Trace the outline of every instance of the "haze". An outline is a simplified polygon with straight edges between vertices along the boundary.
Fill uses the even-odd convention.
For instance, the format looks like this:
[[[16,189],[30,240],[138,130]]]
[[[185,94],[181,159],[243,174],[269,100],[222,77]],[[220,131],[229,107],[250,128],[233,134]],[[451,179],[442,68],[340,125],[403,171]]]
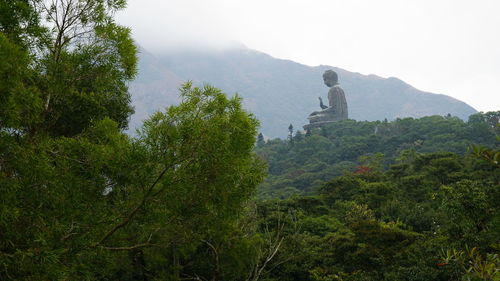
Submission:
[[[116,15],[119,22],[132,28],[135,40],[152,53],[158,53],[171,48],[199,47],[206,48],[229,48],[240,43],[278,58],[288,59],[312,66],[321,64],[330,65],[365,74],[374,74],[384,77],[397,77],[421,90],[448,95],[464,101],[480,111],[500,111],[500,38],[499,34],[500,20],[500,1],[492,0],[464,1],[397,1],[383,0],[375,1],[347,0],[343,1],[321,0],[298,1],[290,0],[172,0],[168,1],[154,0],[129,0],[127,9]]]

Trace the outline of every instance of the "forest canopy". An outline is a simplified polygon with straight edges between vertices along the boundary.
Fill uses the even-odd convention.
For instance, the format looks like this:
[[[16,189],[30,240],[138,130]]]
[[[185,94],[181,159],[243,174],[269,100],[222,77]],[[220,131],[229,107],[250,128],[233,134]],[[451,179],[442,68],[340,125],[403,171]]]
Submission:
[[[310,194],[319,189],[323,183],[346,172],[352,172],[374,166],[378,169],[387,168],[398,160],[405,157],[413,157],[418,153],[430,153],[444,151],[465,155],[468,151],[472,149],[471,145],[491,147],[499,146],[495,135],[500,135],[500,130],[497,126],[500,118],[500,112],[488,112],[471,115],[467,122],[453,116],[430,116],[417,119],[411,118],[404,118],[391,121],[361,121],[347,120],[333,123],[329,126],[309,132],[298,130],[293,133],[293,125],[287,140],[276,139],[258,142],[256,151],[269,163],[269,174],[259,191],[261,196],[265,198],[279,197],[283,198],[295,194]]]
[[[252,153],[259,121],[242,109],[240,97],[230,98],[212,86],[196,87],[188,82],[180,89],[181,103],[157,113],[145,121],[136,138],[132,138],[124,133],[132,109],[127,84],[136,75],[137,49],[130,35],[130,30],[115,23],[113,15],[125,6],[125,1],[88,0],[24,1],[1,1],[0,34],[0,210],[0,280],[125,280],[156,279],[177,280],[186,275],[219,275],[222,269],[211,268],[215,261],[205,256],[250,252],[261,243],[251,230],[243,231],[237,225],[264,174],[262,161]],[[240,259],[227,261],[242,268],[251,267],[255,258],[244,260]],[[233,239],[230,245],[223,244],[229,234]],[[238,276],[252,271],[248,268],[245,272],[232,270]]]

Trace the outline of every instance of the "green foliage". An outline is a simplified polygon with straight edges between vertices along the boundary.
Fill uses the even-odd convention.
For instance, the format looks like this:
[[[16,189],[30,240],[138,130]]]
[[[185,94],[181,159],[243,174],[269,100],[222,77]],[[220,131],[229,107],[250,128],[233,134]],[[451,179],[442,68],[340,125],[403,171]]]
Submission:
[[[478,157],[486,160],[493,164],[493,165],[500,166],[500,150],[495,150],[482,146],[473,144],[471,147],[472,153]],[[489,124],[498,131],[500,131],[500,125],[499,120],[500,112],[489,112],[487,113],[490,118],[487,119]],[[497,135],[497,139],[500,143],[500,136]]]
[[[121,159],[125,165],[130,154],[126,137],[120,134],[114,122],[108,119],[94,125],[96,130],[105,134],[93,134],[94,138],[81,137],[77,139],[59,138],[55,139],[41,138],[35,143],[2,133],[2,172],[0,176],[2,184],[2,217],[0,221],[3,229],[9,229],[1,235],[2,244],[1,249],[4,269],[0,274],[4,279],[62,279],[75,273],[83,262],[87,267],[93,264],[97,266],[103,261],[91,259],[97,253],[89,250],[92,242],[103,230],[103,223],[109,223],[117,213],[117,209],[110,208],[109,197],[103,195],[107,187],[119,180],[115,174],[126,172],[124,168],[116,168],[116,160]],[[117,191],[122,185],[116,184]],[[117,204],[118,208],[125,205]],[[96,138],[104,140],[98,142]]]
[[[139,138],[140,143],[146,147],[152,158],[160,164],[159,170],[166,170],[155,192],[163,191],[165,198],[177,198],[163,203],[161,208],[168,208],[177,222],[197,220],[189,223],[201,229],[210,228],[214,223],[238,216],[242,204],[254,193],[255,185],[261,181],[263,164],[251,153],[255,141],[257,121],[242,110],[240,98],[236,97],[229,99],[218,89],[208,86],[201,89],[186,83],[181,90],[182,104],[170,107],[163,113],[159,112],[146,121]]]
[[[247,235],[238,232],[236,224],[243,213],[243,206],[253,194],[263,175],[261,162],[252,153],[258,122],[242,109],[240,98],[227,99],[218,89],[208,86],[202,89],[186,84],[181,91],[183,102],[164,113],[158,113],[146,122],[139,139],[133,140],[121,133],[132,111],[126,83],[134,77],[136,66],[136,48],[130,37],[130,31],[115,24],[111,16],[116,10],[124,7],[125,1],[90,1],[55,2],[50,7],[43,1],[2,3],[1,12],[12,16],[1,18],[0,48],[0,184],[2,193],[0,223],[2,231],[0,235],[0,280],[31,280],[96,279],[135,279],[148,274],[179,277],[182,272],[209,276],[216,272],[213,261],[202,271],[187,266],[200,258],[203,249],[232,237],[234,243],[222,245],[219,269],[244,275],[252,268],[247,260],[239,262],[240,271],[235,271],[234,259],[229,258],[239,252],[252,256],[257,242]],[[40,42],[37,48],[27,48],[28,42]],[[168,259],[171,266],[156,267]]]
[[[482,155],[491,161],[495,161],[496,150],[489,150],[486,146],[491,148],[499,145],[495,140],[495,134],[498,130],[493,124],[497,121],[498,112],[490,112],[473,115],[468,122],[464,122],[460,119],[452,117],[431,116],[418,119],[408,118],[396,120],[392,122],[359,122],[352,120],[346,120],[334,123],[327,127],[316,130],[305,136],[293,137],[293,146],[289,146],[287,142],[278,139],[269,141],[264,145],[259,146],[256,151],[269,163],[269,176],[262,185],[260,191],[260,196],[264,198],[277,197],[283,198],[295,194],[312,194],[320,188],[321,183],[347,172],[368,172],[374,176],[379,171],[398,161],[402,163],[412,161],[417,153],[450,152],[462,155],[466,153],[469,146],[473,143],[484,148],[478,149],[477,153]],[[454,159],[439,159],[442,165],[433,165],[435,177],[441,177],[442,184],[450,181],[454,170]]]
[[[30,128],[36,125],[39,115],[42,111],[42,100],[36,87],[30,85],[33,77],[28,68],[30,62],[29,57],[27,52],[12,42],[2,33],[0,33],[0,126],[3,128],[19,129],[24,128]]]
[[[499,214],[498,203],[499,199],[498,168],[490,165],[470,154],[463,156],[447,152],[424,154],[409,149],[397,156],[397,163],[381,169],[380,156],[373,155],[359,159],[367,170],[357,170],[334,178],[324,184],[315,196],[293,196],[281,201],[281,209],[269,211],[274,201],[261,205],[263,220],[272,219],[274,212],[297,214],[295,219],[296,231],[288,230],[280,253],[273,264],[276,269],[269,273],[269,280],[470,280],[491,280],[498,272]],[[446,260],[442,253],[450,249],[460,252],[467,252],[468,247],[476,247],[475,254],[463,259],[448,255]]]
[[[442,186],[442,191],[443,199],[441,208],[448,214],[449,220],[447,225],[448,229],[442,229],[450,234],[451,238],[464,242],[469,245],[479,245],[483,247],[488,247],[491,242],[491,236],[500,236],[500,232],[491,224],[496,223],[499,214],[495,207],[496,202],[500,201],[500,193],[497,186],[483,182],[466,180],[462,180],[455,183],[451,186]]]
[[[480,253],[478,249],[474,247],[473,249],[460,250],[458,251],[454,249],[445,251],[442,252],[442,262],[439,266],[452,266],[456,264],[462,272],[462,280],[479,280],[494,281],[500,279],[500,259],[498,255],[489,253],[484,256]]]
[[[91,126],[75,137],[37,137],[34,143],[32,139],[2,131],[0,157],[0,181],[2,189],[0,224],[5,231],[1,233],[0,258],[2,279],[45,279],[56,280],[79,276],[89,279],[108,279],[133,280],[145,274],[177,279],[181,276],[224,276],[225,280],[239,279],[252,270],[252,257],[257,255],[259,240],[255,231],[241,231],[238,225],[244,214],[244,206],[255,192],[256,187],[263,177],[263,163],[252,153],[258,122],[241,108],[241,100],[237,97],[229,99],[219,90],[210,86],[198,88],[186,83],[181,90],[182,103],[156,114],[146,121],[138,139],[134,140],[121,133],[116,122],[108,118],[93,122]],[[207,261],[206,255],[218,256]]]
[[[181,103],[153,115],[140,130],[138,138],[134,139],[122,134],[132,110],[126,82],[136,75],[137,49],[130,36],[130,30],[116,24],[112,17],[117,10],[124,8],[125,1],[86,0],[80,1],[9,1],[0,3],[0,191],[0,280],[134,280],[158,279],[179,280],[187,276],[218,280],[241,280],[253,274],[255,268],[264,269],[265,235],[258,233],[247,206],[264,174],[265,164],[253,153],[258,121],[242,109],[240,97],[228,99],[220,90],[207,85],[201,88],[186,83],[181,89]]]
[[[133,112],[128,91],[127,82],[135,78],[137,62],[137,49],[130,35],[130,30],[116,24],[113,19],[113,15],[116,11],[125,7],[125,0],[108,1],[98,0],[74,1],[17,1],[3,1],[0,5],[2,16],[0,22],[1,59],[3,63],[1,67],[2,103],[10,113],[5,114],[11,119],[26,113],[26,118],[20,118],[22,122],[3,124],[14,130],[20,130],[31,135],[48,133],[54,136],[74,136],[89,127],[93,120],[100,120],[107,117],[117,122],[120,129],[127,128],[128,118]]]
[[[6,36],[7,38],[23,48],[32,48],[39,44],[39,37],[46,31],[40,24],[40,15],[36,12],[36,8],[32,4],[40,1],[18,0],[0,1],[0,32]]]

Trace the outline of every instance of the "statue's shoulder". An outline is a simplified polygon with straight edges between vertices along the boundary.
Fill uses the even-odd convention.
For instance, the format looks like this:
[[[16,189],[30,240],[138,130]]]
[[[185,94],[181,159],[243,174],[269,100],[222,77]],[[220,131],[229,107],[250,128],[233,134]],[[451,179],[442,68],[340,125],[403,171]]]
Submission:
[[[331,87],[330,88],[329,92],[343,92],[343,89],[341,88],[339,84],[337,84]]]

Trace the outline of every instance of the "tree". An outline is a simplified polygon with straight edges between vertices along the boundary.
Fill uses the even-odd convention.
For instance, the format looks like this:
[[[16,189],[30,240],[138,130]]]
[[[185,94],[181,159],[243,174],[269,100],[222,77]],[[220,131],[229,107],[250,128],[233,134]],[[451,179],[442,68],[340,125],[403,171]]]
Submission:
[[[133,111],[126,83],[135,77],[137,61],[137,49],[130,36],[130,30],[116,24],[113,19],[114,13],[125,7],[126,0],[87,0],[83,1],[71,0],[17,0],[15,1],[2,1],[0,10],[5,17],[0,18],[0,29],[7,39],[26,52],[25,75],[21,81],[24,88],[30,87],[29,94],[37,98],[31,102],[42,105],[37,122],[19,129],[27,131],[31,135],[48,133],[55,136],[72,136],[81,132],[90,125],[91,121],[108,117],[117,122],[121,129],[127,128],[128,118]],[[19,94],[27,95],[26,91]]]
[[[48,20],[50,25],[49,43],[45,47],[45,52],[42,59],[49,84],[44,96],[45,104],[45,124],[51,133],[57,135],[74,135],[87,126],[92,119],[100,119],[106,116],[116,121],[121,129],[127,127],[128,118],[133,111],[130,105],[130,96],[127,89],[126,82],[134,78],[136,73],[137,57],[137,49],[130,36],[130,30],[116,24],[112,17],[115,12],[125,7],[125,1],[121,0],[106,1],[102,0],[88,0],[84,1],[64,0],[43,1],[37,6]]]
[[[228,99],[221,91],[209,86],[202,88],[194,87],[189,83],[182,87],[183,103],[164,112],[155,114],[144,126],[138,139],[132,139],[122,133],[132,112],[126,82],[134,77],[136,69],[136,49],[130,37],[130,31],[114,23],[112,15],[125,6],[125,1],[84,0],[22,1],[1,1],[0,19],[0,207],[0,247],[0,280],[56,280],[71,279],[76,276],[89,279],[135,279],[157,265],[156,276],[177,276],[182,273],[182,261],[196,257],[195,250],[209,246],[220,229],[235,229],[234,225],[243,212],[243,206],[252,195],[263,176],[264,166],[252,152],[256,135],[257,120],[241,108],[241,98]],[[171,262],[167,266],[162,262],[166,259]]]
[[[164,226],[168,231],[163,238],[175,244],[175,250],[170,258],[178,257],[184,259],[189,259],[189,255],[183,256],[190,249],[208,246],[214,254],[219,252],[216,241],[220,229],[230,228],[243,213],[243,206],[255,192],[256,187],[262,179],[265,167],[252,152],[256,135],[257,120],[242,109],[240,97],[229,99],[219,90],[207,85],[202,88],[194,87],[189,81],[181,89],[181,97],[184,101],[178,106],[170,106],[165,113],[157,112],[144,125],[140,132],[140,142],[149,152],[151,159],[156,163],[157,185],[146,191],[143,198],[150,197],[151,210],[164,214],[161,220],[171,222]],[[182,273],[203,275],[203,272],[186,272],[182,271],[173,274],[178,276]]]
[[[297,130],[294,137],[294,141],[297,142],[301,142],[304,138],[304,134],[302,134],[302,132]]]
[[[265,144],[265,140],[263,135],[261,134],[263,133],[259,133],[258,137],[257,138],[257,146],[260,147],[264,145]]]
[[[484,159],[496,166],[500,168],[500,150],[489,149],[489,148],[482,146],[475,145],[471,145],[471,148],[470,146],[472,152],[476,157]],[[498,124],[498,119],[497,122],[496,127],[499,131],[500,129],[500,124]],[[496,136],[497,140],[500,141],[500,136]]]
[[[12,0],[8,1],[0,1],[0,32],[4,34],[9,40],[25,49],[29,48],[33,49],[40,46],[41,42],[40,40],[46,29],[40,25],[40,15],[33,4],[40,1],[20,0]]]
[[[32,85],[27,84],[32,78],[32,74],[28,66],[30,62],[29,55],[22,47],[15,44],[2,33],[0,33],[0,128],[5,130],[8,129],[19,130],[31,128],[37,124],[42,110],[42,101],[40,98],[38,89]]]
[[[138,140],[134,141],[120,133],[117,123],[108,118],[94,123],[76,138],[56,137],[38,137],[38,143],[16,143],[16,139],[2,132],[0,183],[3,196],[1,204],[0,227],[9,230],[1,233],[0,260],[4,266],[0,270],[1,279],[63,279],[80,274],[125,280],[146,271],[146,266],[158,276],[172,276],[177,279],[181,274],[194,274],[212,276],[213,272],[184,267],[181,261],[199,259],[196,249],[204,248],[223,237],[221,230],[232,229],[244,212],[244,206],[254,193],[257,185],[262,179],[265,167],[252,152],[258,123],[254,117],[244,111],[239,96],[229,99],[218,89],[208,86],[201,89],[187,83],[181,88],[182,104],[168,108],[166,112],[158,112],[145,123]]]
[[[136,50],[128,30],[115,24],[112,17],[115,11],[124,7],[126,1],[26,0],[0,1],[0,190],[2,194],[0,226],[8,231],[0,233],[0,257],[3,267],[0,271],[0,279],[65,279],[76,271],[88,273],[91,267],[108,270],[101,262],[111,256],[104,254],[100,255],[103,259],[97,258],[98,249],[92,240],[103,232],[105,222],[116,217],[120,208],[126,209],[131,200],[112,200],[108,189],[132,199],[137,193],[126,190],[125,186],[141,186],[136,181],[141,176],[127,177],[124,168],[144,159],[120,129],[126,127],[131,110],[126,83],[134,77],[136,66]],[[137,174],[144,176],[144,169],[136,169]]]

